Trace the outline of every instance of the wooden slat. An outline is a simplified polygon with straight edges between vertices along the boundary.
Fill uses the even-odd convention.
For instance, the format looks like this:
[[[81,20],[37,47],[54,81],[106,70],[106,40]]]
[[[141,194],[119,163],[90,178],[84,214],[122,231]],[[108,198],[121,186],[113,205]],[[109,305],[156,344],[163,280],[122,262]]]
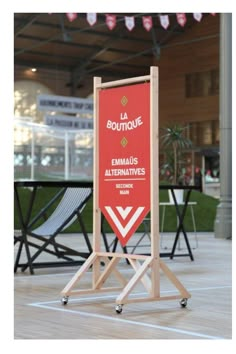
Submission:
[[[118,297],[117,296],[116,303],[119,304],[125,304],[128,297],[133,289],[138,283],[146,272],[151,264],[152,260],[151,258],[147,258],[142,265],[136,272],[129,282],[125,287]]]
[[[109,262],[104,270],[95,284],[94,288],[97,289],[101,288],[102,286],[110,275],[114,270],[119,261],[119,258],[114,258],[110,261]]]
[[[122,283],[124,287],[127,283],[127,280],[116,267],[113,267],[112,271],[117,279],[120,283],[121,285]],[[106,263],[108,259],[109,258],[102,258],[102,260]],[[119,260],[120,259],[116,258],[117,263],[118,265]]]
[[[152,296],[155,297],[160,295],[160,274],[159,253],[160,255],[159,246],[160,242],[159,227],[159,135],[158,131],[159,127],[159,72],[158,67],[151,67],[150,97],[150,162],[151,166],[150,189],[150,194],[151,218],[150,222],[151,248],[151,254],[154,260],[152,264],[151,272],[152,292]]]
[[[140,279],[147,291],[151,296],[152,293],[152,286],[150,278],[147,274],[144,274],[142,278]],[[137,272],[140,268],[141,266],[139,261],[130,259],[129,261],[133,268],[134,268],[135,272]]]
[[[175,286],[180,292],[181,296],[185,298],[190,298],[191,296],[191,295],[185,288],[182,284],[177,278],[174,274],[167,266],[162,260],[160,260],[160,264],[161,268],[162,269],[164,273]]]
[[[105,288],[87,289],[74,290],[70,292],[70,295],[80,295],[95,294],[100,293],[113,292],[117,292],[122,290],[124,288],[120,287],[107,287]]]
[[[101,250],[101,211],[99,207],[99,178],[98,180],[99,172],[99,91],[98,87],[102,81],[100,77],[94,77],[94,150],[93,155],[94,153],[93,176],[94,176],[93,181],[93,249],[95,253]],[[100,275],[100,264],[98,259],[93,265],[93,287],[94,287]]]
[[[101,257],[112,257],[128,259],[135,259],[146,260],[148,257],[150,260],[151,256],[150,256],[138,254],[119,253],[109,252],[97,252],[97,255]]]
[[[128,85],[140,82],[149,81],[150,79],[150,75],[145,75],[147,76],[143,76],[131,78],[119,80],[109,82],[105,83],[102,83],[96,87],[103,88],[108,88],[125,85],[130,84]]]
[[[85,262],[79,269],[61,292],[61,295],[70,295],[72,288],[76,287],[75,286],[81,278],[87,271],[95,261],[97,257],[96,253],[93,252]]]

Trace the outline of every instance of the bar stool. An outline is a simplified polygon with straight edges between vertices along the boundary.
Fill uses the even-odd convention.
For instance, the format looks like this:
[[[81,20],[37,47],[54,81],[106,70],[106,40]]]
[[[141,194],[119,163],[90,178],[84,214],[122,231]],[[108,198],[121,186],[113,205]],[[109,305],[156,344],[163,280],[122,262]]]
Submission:
[[[163,233],[164,229],[165,215],[166,207],[175,207],[175,205],[170,189],[169,192],[169,202],[160,202],[159,205],[164,208],[163,209],[161,221],[161,233]],[[190,207],[192,220],[193,228],[195,236],[195,248],[199,247],[198,246],[198,240],[197,235],[195,218],[194,213],[193,206],[197,205],[197,202],[188,202],[188,207]],[[184,204],[183,196],[181,197],[176,197],[176,199],[179,207],[180,205],[184,206],[185,202]],[[161,234],[161,238],[160,245],[162,249],[163,247],[162,242],[163,244],[163,238]],[[180,250],[180,238],[178,241],[178,247]],[[179,224],[178,215],[177,217],[177,229]]]

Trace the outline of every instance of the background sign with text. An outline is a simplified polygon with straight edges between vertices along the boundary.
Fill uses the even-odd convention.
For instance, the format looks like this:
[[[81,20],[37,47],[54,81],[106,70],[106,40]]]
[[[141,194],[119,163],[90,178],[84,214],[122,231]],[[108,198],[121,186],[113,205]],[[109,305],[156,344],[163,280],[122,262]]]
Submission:
[[[42,94],[37,96],[37,109],[41,111],[51,111],[69,113],[88,113],[93,114],[93,100],[91,99],[72,97],[61,96],[51,95]]]

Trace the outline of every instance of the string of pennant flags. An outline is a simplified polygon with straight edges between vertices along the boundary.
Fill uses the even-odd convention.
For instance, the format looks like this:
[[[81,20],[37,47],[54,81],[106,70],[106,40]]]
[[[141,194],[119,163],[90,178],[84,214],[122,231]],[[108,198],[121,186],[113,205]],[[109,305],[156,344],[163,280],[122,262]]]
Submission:
[[[105,21],[107,26],[109,30],[113,30],[116,26],[117,20],[117,16],[112,14],[105,14]],[[150,31],[154,25],[153,20],[154,20],[152,16],[142,16],[142,24],[146,31]],[[170,25],[170,15],[156,15],[157,18],[163,28],[167,30]],[[124,16],[124,22],[127,29],[131,32],[135,27],[135,16]],[[176,13],[176,19],[178,23],[181,27],[185,26],[187,22],[187,17],[185,13]],[[87,13],[86,16],[87,21],[90,26],[94,26],[97,21],[97,13]],[[79,14],[75,13],[66,13],[66,16],[69,21],[72,22],[77,19]],[[203,13],[193,13],[193,17],[196,21],[201,22],[203,15]],[[216,13],[211,13],[212,17],[216,15]]]

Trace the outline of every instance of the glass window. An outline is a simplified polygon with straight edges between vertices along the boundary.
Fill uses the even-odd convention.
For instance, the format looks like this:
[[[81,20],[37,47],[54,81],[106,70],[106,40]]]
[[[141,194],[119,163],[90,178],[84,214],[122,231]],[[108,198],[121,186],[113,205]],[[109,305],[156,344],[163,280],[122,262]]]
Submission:
[[[187,98],[194,97],[202,97],[211,95],[215,95],[219,94],[219,71],[218,69],[214,69],[210,71],[199,72],[187,74],[185,78],[185,82],[186,96]]]

